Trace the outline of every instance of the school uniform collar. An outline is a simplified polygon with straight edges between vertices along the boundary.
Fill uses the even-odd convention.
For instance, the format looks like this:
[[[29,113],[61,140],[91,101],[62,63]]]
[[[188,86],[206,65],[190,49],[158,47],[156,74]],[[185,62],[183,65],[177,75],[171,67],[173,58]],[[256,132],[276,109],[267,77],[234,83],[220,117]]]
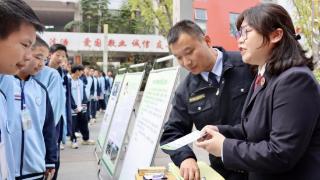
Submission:
[[[217,56],[216,61],[211,71],[216,76],[218,83],[220,80],[222,75],[223,69],[223,55],[221,51],[216,48],[211,49],[217,52]],[[209,72],[201,72],[201,75],[204,80],[208,82],[208,80]]]
[[[19,77],[20,76],[14,75],[15,78],[21,81],[28,81],[31,77],[31,75],[30,75],[24,80]]]

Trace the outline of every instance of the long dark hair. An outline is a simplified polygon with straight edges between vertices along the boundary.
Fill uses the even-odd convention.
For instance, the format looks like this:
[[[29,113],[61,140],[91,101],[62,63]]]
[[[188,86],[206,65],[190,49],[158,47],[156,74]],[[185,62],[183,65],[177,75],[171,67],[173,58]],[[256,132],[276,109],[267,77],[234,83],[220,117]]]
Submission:
[[[282,6],[276,4],[268,3],[264,3],[250,8],[246,10],[240,14],[237,20],[237,29],[239,30],[243,21],[246,21],[250,27],[254,28],[255,30],[263,36],[263,42],[262,47],[270,42],[269,35],[278,28],[281,28],[283,31],[283,36],[281,40],[277,43],[275,45],[269,57],[268,57],[266,69],[268,73],[277,75],[281,73],[291,67],[298,66],[302,66],[307,65],[312,71],[314,67],[313,58],[307,58],[303,49],[300,44],[297,40],[301,37],[295,33],[295,29],[289,14]]]

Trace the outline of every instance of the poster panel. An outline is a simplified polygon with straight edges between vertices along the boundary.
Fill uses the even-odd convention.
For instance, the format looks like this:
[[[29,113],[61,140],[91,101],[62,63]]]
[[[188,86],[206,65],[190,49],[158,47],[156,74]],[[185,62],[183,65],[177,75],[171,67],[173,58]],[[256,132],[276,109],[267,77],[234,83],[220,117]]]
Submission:
[[[107,106],[103,119],[98,137],[97,143],[100,149],[101,149],[104,147],[105,141],[110,124],[114,111],[117,101],[119,97],[120,91],[122,85],[123,79],[124,81],[125,74],[118,74],[115,78],[111,91],[108,102]]]
[[[103,152],[102,160],[104,164],[108,170],[111,175],[113,175],[119,158],[120,151],[122,147],[124,140],[128,127],[130,119],[134,106],[136,98],[140,88],[141,83],[143,78],[144,72],[139,72],[135,73],[127,73],[124,79],[117,104],[112,119],[109,131],[108,131],[106,140]]]
[[[160,133],[167,113],[168,107],[173,91],[175,84],[176,78],[179,70],[178,67],[173,67],[159,70],[151,71],[146,86],[137,116],[133,131],[121,170],[120,176],[119,180],[124,180],[133,179],[133,178],[137,172],[138,168],[150,166],[156,149]]]

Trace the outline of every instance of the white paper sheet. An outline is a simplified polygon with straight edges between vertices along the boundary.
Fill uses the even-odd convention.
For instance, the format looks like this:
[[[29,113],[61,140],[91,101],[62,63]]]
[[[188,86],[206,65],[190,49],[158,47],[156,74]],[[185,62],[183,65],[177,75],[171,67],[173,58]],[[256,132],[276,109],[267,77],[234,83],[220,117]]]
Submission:
[[[166,150],[175,150],[180,148],[184,146],[197,140],[203,136],[204,136],[204,132],[203,132],[196,130],[176,140],[161,146],[160,148]]]

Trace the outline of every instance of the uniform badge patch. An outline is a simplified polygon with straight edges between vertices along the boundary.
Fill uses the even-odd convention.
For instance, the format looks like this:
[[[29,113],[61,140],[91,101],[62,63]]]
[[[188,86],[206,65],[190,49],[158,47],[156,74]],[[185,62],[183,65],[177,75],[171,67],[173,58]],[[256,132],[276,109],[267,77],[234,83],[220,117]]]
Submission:
[[[205,94],[199,94],[201,95],[194,96],[189,98],[189,103],[191,103],[201,100],[205,98]]]

